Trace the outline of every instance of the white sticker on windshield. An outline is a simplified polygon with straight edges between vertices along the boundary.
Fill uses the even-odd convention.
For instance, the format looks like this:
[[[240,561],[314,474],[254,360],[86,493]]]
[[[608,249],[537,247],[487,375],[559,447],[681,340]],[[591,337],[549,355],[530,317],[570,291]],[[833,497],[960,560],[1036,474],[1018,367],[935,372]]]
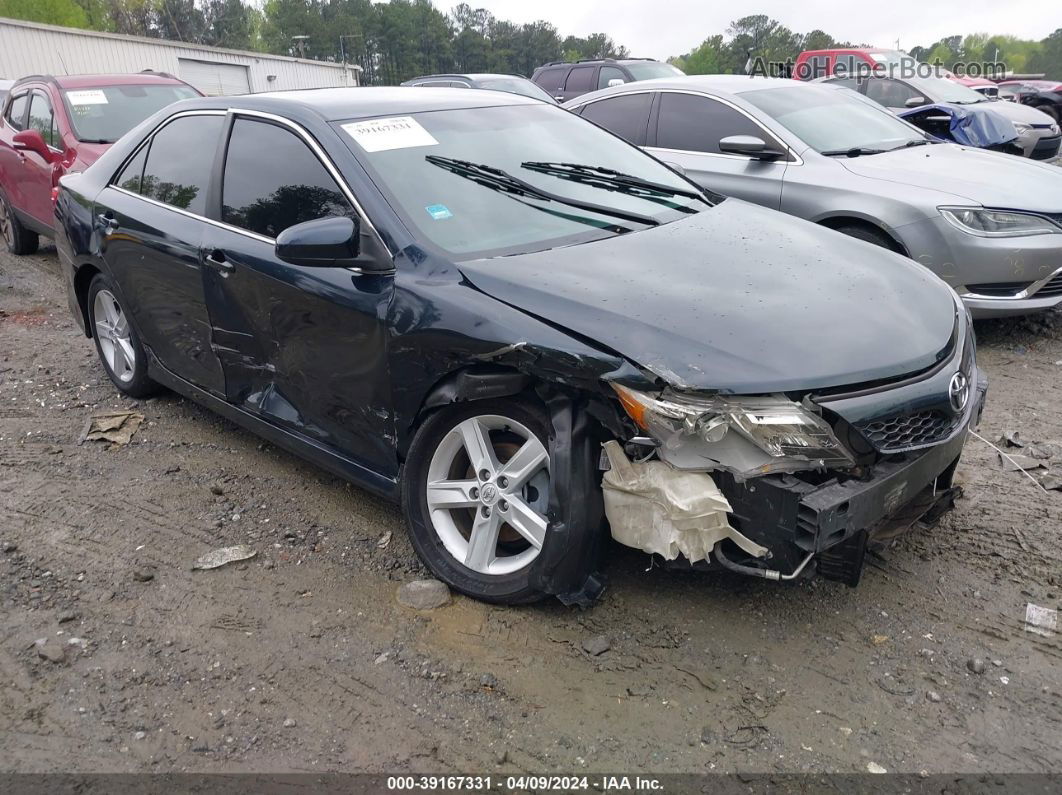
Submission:
[[[413,118],[408,116],[377,119],[345,124],[341,126],[367,153],[395,149],[438,145],[438,141]]]
[[[103,90],[77,90],[66,92],[67,98],[72,105],[91,105],[108,104],[108,100]]]

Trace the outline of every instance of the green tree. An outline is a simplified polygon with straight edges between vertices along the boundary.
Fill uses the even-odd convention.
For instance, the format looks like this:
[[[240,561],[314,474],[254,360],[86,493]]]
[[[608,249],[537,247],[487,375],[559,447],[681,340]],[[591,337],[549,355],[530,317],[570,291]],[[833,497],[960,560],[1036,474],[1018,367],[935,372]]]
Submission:
[[[89,26],[89,21],[84,9],[72,0],[0,0],[0,17],[4,17],[69,27],[85,28]]]

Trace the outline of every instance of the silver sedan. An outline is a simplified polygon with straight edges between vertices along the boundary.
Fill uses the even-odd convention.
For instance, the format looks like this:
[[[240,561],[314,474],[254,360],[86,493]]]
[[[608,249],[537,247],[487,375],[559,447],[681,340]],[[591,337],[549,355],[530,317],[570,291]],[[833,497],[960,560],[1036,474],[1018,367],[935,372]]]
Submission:
[[[873,102],[843,87],[786,80],[737,76],[698,76],[633,83],[583,95],[564,106],[647,150],[710,190],[786,212],[909,256],[937,274],[957,290],[975,316],[1002,316],[1043,310],[1062,302],[1062,169],[1023,158],[936,141]]]

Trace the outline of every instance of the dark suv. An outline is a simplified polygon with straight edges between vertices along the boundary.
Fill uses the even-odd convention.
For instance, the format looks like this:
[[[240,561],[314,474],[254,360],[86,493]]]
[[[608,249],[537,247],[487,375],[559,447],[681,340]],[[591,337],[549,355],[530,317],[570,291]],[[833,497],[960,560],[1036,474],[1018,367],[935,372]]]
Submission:
[[[549,63],[536,69],[531,79],[559,102],[568,101],[588,92],[629,82],[669,77],[682,76],[683,72],[670,64],[647,58],[619,59],[586,59],[571,63],[558,61]]]

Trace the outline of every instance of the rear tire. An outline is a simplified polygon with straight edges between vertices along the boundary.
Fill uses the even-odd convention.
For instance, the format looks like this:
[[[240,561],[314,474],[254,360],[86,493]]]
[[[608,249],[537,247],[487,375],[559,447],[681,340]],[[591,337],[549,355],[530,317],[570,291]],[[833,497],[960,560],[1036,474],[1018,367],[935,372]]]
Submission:
[[[157,391],[158,385],[148,377],[147,354],[140,341],[126,311],[117,298],[117,292],[111,280],[99,272],[91,281],[87,297],[89,324],[99,357],[109,378],[120,392],[132,398],[145,398]]]
[[[541,600],[546,595],[530,585],[530,576],[545,536],[549,488],[548,422],[544,410],[529,400],[505,399],[452,404],[429,417],[414,436],[402,478],[402,503],[413,547],[424,564],[441,580],[459,592],[480,600],[504,604],[524,604]],[[477,455],[476,450],[489,450],[489,455]]]
[[[16,255],[29,255],[35,253],[39,247],[39,235],[25,227],[18,219],[13,209],[2,194],[0,194],[0,234],[8,251]]]

